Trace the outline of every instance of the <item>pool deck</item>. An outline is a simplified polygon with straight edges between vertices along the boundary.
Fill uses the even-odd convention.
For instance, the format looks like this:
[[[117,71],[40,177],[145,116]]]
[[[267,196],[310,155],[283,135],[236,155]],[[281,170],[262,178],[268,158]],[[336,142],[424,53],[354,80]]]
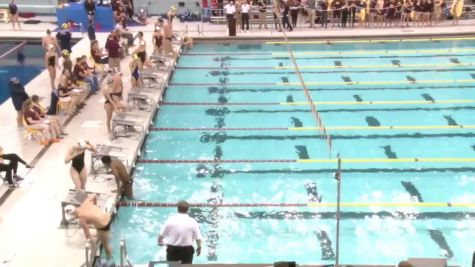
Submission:
[[[0,250],[0,266],[20,267],[27,266],[79,266],[85,262],[84,251],[84,238],[81,230],[77,228],[67,229],[60,229],[61,214],[60,203],[73,185],[69,176],[69,165],[64,164],[64,157],[68,147],[81,138],[89,139],[93,144],[112,144],[107,135],[101,93],[90,97],[85,108],[67,124],[65,131],[70,134],[64,141],[52,145],[46,149],[34,142],[25,143],[15,121],[16,114],[10,99],[0,106],[0,120],[2,124],[0,135],[5,152],[16,152],[26,160],[34,163],[35,167],[30,172],[21,166],[19,173],[25,177],[19,188],[12,190],[0,185]],[[301,28],[286,34],[290,37],[314,38],[357,37],[375,36],[380,37],[434,35],[468,35],[475,36],[475,20],[466,20],[455,26],[449,21],[437,26],[421,28],[342,29],[338,28],[320,29]],[[47,29],[55,29],[56,25],[46,22],[35,25],[23,25],[23,31],[11,31],[11,24],[0,23],[0,33],[3,38],[40,39]],[[202,23],[186,23],[175,22],[174,31],[185,31],[187,28],[191,36],[205,38],[226,38],[227,33],[225,25],[216,25],[204,24],[204,34],[198,34],[197,29]],[[43,98],[44,103],[49,103],[49,78],[47,72],[43,72],[26,85],[29,95],[36,94]],[[88,181],[87,190],[113,195],[114,183],[110,180],[100,178]],[[121,138],[112,142],[126,149],[129,161],[133,161],[135,157],[135,148],[139,145],[137,140]],[[256,30],[249,33],[238,33],[238,37],[247,38],[258,38],[283,37],[282,33],[268,30]],[[85,38],[75,45],[72,57],[89,53],[89,41]],[[130,72],[128,66],[131,57],[127,57],[121,64],[126,92],[130,87]],[[150,24],[146,26],[131,28],[131,32],[144,31],[146,35],[145,40],[149,41],[154,26]],[[97,37],[103,47],[107,33],[97,33]],[[74,32],[73,37],[80,38],[87,36]],[[152,43],[148,43],[149,54],[151,54]],[[144,113],[143,118],[152,118]],[[88,154],[86,161],[90,162]],[[61,120],[66,120],[62,115]],[[45,18],[51,21],[55,19]]]

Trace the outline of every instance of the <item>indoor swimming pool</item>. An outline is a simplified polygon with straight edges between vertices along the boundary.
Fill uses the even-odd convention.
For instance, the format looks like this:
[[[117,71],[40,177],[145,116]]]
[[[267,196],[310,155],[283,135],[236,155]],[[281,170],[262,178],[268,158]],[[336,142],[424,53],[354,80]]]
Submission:
[[[337,183],[334,177],[337,153],[342,157],[342,202],[340,248],[340,264],[393,264],[410,257],[447,257],[450,264],[468,267],[471,261],[475,237],[475,96],[475,41],[458,39],[395,41],[306,41],[291,43],[293,60],[284,42],[268,42],[240,44],[198,44],[181,56],[134,171],[134,197],[148,205],[139,206],[128,200],[122,201],[112,231],[112,241],[115,258],[119,258],[119,239],[125,237],[130,260],[134,263],[145,263],[165,257],[165,250],[157,245],[157,236],[165,219],[177,211],[171,206],[182,198],[195,205],[190,213],[200,224],[204,242],[202,255],[194,258],[194,263],[271,263],[282,260],[295,261],[299,264],[331,264],[335,262],[336,201]],[[296,63],[331,142],[324,138],[310,106],[294,63]]]
[[[24,86],[40,73],[44,68],[44,50],[40,43],[15,41],[3,41],[0,45],[0,84],[1,88],[0,93],[0,104],[9,98],[10,94],[8,84],[12,77],[18,77]]]

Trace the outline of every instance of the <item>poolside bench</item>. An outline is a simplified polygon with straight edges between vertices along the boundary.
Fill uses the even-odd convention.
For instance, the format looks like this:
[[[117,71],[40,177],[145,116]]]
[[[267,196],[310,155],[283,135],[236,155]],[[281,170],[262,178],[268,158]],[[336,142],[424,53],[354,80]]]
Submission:
[[[8,9],[0,9],[0,20],[2,20],[6,23],[10,22],[9,21],[9,14]]]

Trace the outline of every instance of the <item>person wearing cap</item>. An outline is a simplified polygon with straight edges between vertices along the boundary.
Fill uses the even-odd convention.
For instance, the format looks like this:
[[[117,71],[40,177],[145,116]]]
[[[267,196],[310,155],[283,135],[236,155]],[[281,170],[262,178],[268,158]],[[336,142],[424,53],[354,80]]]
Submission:
[[[45,54],[44,61],[48,71],[50,79],[50,83],[52,91],[55,87],[56,71],[57,67],[59,70],[58,59],[55,47],[53,44],[49,44],[47,52]]]
[[[63,60],[62,64],[63,66],[63,75],[66,69],[67,70],[69,75],[69,78],[73,70],[73,65],[72,60],[71,60],[69,51],[65,50],[63,50],[61,54],[62,54]]]
[[[158,239],[158,245],[161,246],[167,245],[166,256],[167,261],[179,261],[183,264],[192,264],[193,256],[195,250],[192,245],[195,241],[197,246],[196,252],[198,257],[201,253],[201,235],[199,226],[195,219],[191,218],[188,214],[189,208],[189,204],[185,201],[179,201],[177,204],[177,208],[178,214],[172,216],[167,219],[161,229]]]
[[[87,179],[87,171],[85,163],[85,151],[87,150],[94,153],[98,152],[94,146],[88,141],[83,139],[79,139],[77,143],[70,147],[66,155],[65,160],[65,164],[69,164],[71,162],[70,174],[74,185],[76,190],[81,189],[85,190]]]
[[[25,101],[29,99],[29,95],[25,92],[25,89],[23,85],[22,85],[17,77],[12,77],[8,85],[10,90],[10,94],[14,107],[17,112],[17,123],[18,127],[19,127],[23,126],[22,115],[22,106]]]
[[[59,52],[60,48],[57,39],[56,39],[51,35],[51,31],[49,29],[47,30],[46,31],[46,37],[45,35],[42,39],[42,46],[47,52],[49,45],[54,45]]]
[[[175,6],[171,6],[169,11],[167,12],[167,16],[168,20],[170,23],[170,25],[173,21],[174,17],[176,17],[176,8]]]
[[[108,133],[111,133],[111,120],[114,112],[121,112],[125,111],[126,106],[123,100],[123,83],[121,73],[114,73],[113,77],[109,77],[107,81],[107,87],[103,91],[104,99],[105,97],[104,107],[106,111],[106,124]]]
[[[72,37],[71,34],[68,29],[69,27],[67,23],[63,23],[61,28],[63,28],[56,34],[56,38],[58,42],[60,45],[60,49],[62,50],[66,50],[70,53],[72,52],[71,45],[71,41]]]

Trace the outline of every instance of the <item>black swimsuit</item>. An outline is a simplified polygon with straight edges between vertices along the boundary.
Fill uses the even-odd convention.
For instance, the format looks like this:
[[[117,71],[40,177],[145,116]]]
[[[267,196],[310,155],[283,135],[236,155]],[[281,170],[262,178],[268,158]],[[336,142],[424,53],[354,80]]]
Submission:
[[[85,166],[84,157],[85,157],[85,153],[83,152],[80,154],[75,156],[72,160],[72,165],[71,165],[78,173],[82,173],[81,172]]]
[[[122,89],[120,92],[115,93],[111,92],[110,95],[109,93],[111,100],[113,96],[116,96],[120,98],[121,100],[122,98]],[[110,104],[109,98],[107,98],[105,102],[105,104]]]
[[[157,47],[161,47],[162,43],[162,36],[156,36],[154,37],[155,41],[155,46]]]
[[[109,223],[105,226],[101,228],[97,228],[98,231],[102,231],[106,232],[109,231],[112,223],[112,217],[109,221]]]
[[[51,56],[49,57],[48,58],[48,66],[56,67],[55,66],[56,58],[55,56]]]

